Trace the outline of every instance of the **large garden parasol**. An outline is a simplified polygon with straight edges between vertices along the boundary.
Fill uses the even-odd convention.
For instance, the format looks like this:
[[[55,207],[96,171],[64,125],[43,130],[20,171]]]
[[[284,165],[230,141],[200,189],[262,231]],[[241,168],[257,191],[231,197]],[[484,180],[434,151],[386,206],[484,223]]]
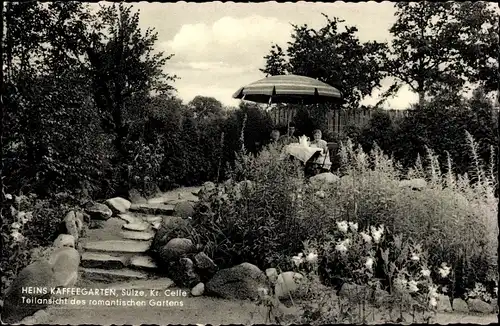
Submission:
[[[265,78],[252,83],[240,88],[237,92],[233,94],[233,98],[245,100],[260,103],[268,104],[277,103],[300,104],[335,103],[343,103],[341,92],[336,88],[318,80],[309,77],[296,75],[278,75]]]
[[[338,104],[344,103],[341,92],[336,88],[318,80],[309,77],[290,74],[292,75],[277,75],[264,78],[240,88],[237,92],[233,94],[233,98],[260,103],[268,104],[270,105],[274,103],[299,104],[339,103]],[[296,157],[303,157],[300,161],[306,162],[317,155],[312,155],[308,153],[311,149],[302,148],[296,153],[292,154],[292,148],[289,148],[289,153]],[[322,165],[325,166],[327,155]]]

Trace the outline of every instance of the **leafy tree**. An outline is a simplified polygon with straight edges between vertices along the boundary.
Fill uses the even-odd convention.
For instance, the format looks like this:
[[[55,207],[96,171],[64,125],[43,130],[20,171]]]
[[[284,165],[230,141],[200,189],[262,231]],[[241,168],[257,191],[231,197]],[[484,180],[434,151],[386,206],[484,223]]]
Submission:
[[[498,82],[498,74],[494,72],[498,69],[498,16],[486,2],[440,2],[421,1],[417,2],[400,2],[395,5],[397,9],[396,13],[397,19],[390,31],[394,38],[391,43],[388,52],[382,53],[383,69],[389,76],[397,79],[383,97],[393,94],[403,85],[408,85],[410,89],[419,95],[419,102],[422,106],[426,95],[433,95],[443,90],[447,92],[457,92],[463,88],[467,80],[484,84],[491,90],[497,88]]]
[[[115,145],[122,157],[127,155],[122,143],[127,136],[127,127],[124,122],[123,115],[126,106],[135,97],[144,97],[154,92],[167,93],[175,89],[169,84],[177,78],[164,72],[163,68],[172,55],[166,56],[161,52],[155,54],[154,47],[158,35],[152,29],[148,29],[143,33],[139,27],[139,12],[132,13],[132,8],[121,4],[114,4],[110,6],[101,7],[89,36],[90,43],[86,47],[86,52],[90,61],[95,100],[102,113],[108,116],[108,125],[116,134]]]
[[[292,41],[288,43],[286,54],[278,44],[273,46],[270,53],[264,57],[266,61],[266,65],[261,71],[268,75],[285,74],[297,74],[319,79],[341,90],[347,102],[349,107],[356,107],[363,97],[370,94],[374,88],[380,86],[380,82],[383,76],[379,69],[380,63],[377,54],[386,48],[383,44],[376,42],[361,43],[356,34],[358,28],[351,26],[346,26],[344,31],[341,31],[339,25],[345,21],[337,18],[332,19],[324,15],[327,20],[327,25],[318,30],[316,30],[306,25],[301,26],[293,25]]]
[[[222,114],[223,106],[221,102],[212,97],[201,96],[197,96],[187,104],[188,109],[194,113],[195,118],[203,119],[218,118],[222,117],[223,113]]]

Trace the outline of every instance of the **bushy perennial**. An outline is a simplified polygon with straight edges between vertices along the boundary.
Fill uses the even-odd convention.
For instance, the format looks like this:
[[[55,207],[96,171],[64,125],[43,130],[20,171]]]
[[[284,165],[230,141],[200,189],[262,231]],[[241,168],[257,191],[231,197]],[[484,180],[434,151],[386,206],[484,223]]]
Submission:
[[[13,207],[11,207],[12,215],[16,217],[16,221],[11,224],[11,232],[10,234],[15,243],[21,242],[25,239],[21,232],[25,224],[29,223],[33,218],[33,213],[31,212],[18,211]],[[12,199],[12,195],[8,194],[7,193],[6,198]],[[17,195],[14,201],[19,202]]]

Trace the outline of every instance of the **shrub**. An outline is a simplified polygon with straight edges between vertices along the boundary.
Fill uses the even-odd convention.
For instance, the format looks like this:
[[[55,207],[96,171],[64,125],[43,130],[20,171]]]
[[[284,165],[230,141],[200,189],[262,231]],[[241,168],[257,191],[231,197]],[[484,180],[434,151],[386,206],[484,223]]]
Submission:
[[[35,195],[27,195],[14,196],[8,195],[12,200],[2,209],[3,223],[1,228],[2,244],[0,259],[0,270],[2,277],[2,292],[3,294],[21,269],[25,267],[30,263],[34,249],[51,245],[58,235],[59,228],[66,213],[76,205],[77,200],[66,197],[59,199],[54,198],[41,200],[37,199]]]
[[[288,267],[289,263],[282,258],[302,248],[303,241],[317,230],[317,226],[302,217],[300,210],[304,204],[301,198],[304,186],[300,173],[297,169],[297,165],[287,160],[279,160],[280,154],[275,148],[263,151],[256,156],[249,154],[242,154],[237,161],[235,169],[231,173],[234,181],[227,183],[227,192],[222,192],[207,203],[198,204],[197,212],[193,218],[199,241],[205,246],[205,250],[209,253],[223,266],[230,266],[243,262],[250,262],[262,268],[284,264]],[[246,188],[240,191],[240,186],[235,183],[241,180],[250,180],[253,185],[251,189]],[[206,212],[208,204],[210,214]]]

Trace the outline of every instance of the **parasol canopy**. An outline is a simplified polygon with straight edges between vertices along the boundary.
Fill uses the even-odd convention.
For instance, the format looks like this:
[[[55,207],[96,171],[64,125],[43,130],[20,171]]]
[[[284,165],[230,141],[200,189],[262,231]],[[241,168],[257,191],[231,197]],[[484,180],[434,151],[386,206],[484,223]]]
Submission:
[[[332,102],[337,103],[343,103],[341,92],[336,88],[318,80],[309,77],[296,75],[277,75],[264,78],[240,88],[237,92],[233,94],[233,98],[266,104],[277,103],[304,104],[311,104]]]

